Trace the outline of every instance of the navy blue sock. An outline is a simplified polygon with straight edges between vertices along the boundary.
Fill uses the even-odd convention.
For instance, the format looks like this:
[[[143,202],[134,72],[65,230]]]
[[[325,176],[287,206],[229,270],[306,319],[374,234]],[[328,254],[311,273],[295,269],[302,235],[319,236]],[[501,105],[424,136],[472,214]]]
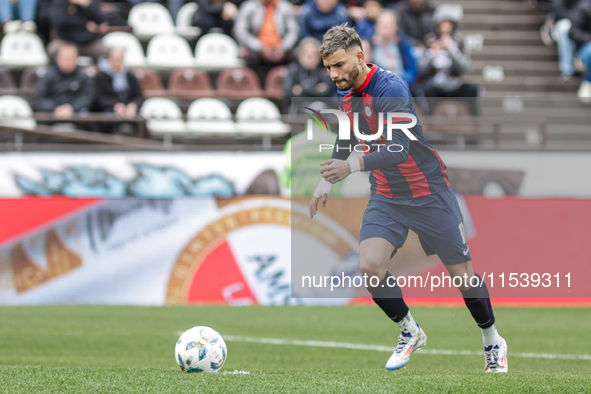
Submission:
[[[404,300],[401,289],[397,284],[393,276],[388,271],[377,287],[368,287],[367,289],[372,295],[374,301],[384,312],[390,319],[397,323],[401,321],[408,313],[409,309]],[[389,277],[393,278],[388,282]]]
[[[479,287],[473,287],[465,291],[461,291],[465,303],[474,319],[480,328],[489,328],[495,323],[495,319],[489,294],[488,289],[486,284],[478,274],[474,274],[479,278],[479,282],[483,285]]]

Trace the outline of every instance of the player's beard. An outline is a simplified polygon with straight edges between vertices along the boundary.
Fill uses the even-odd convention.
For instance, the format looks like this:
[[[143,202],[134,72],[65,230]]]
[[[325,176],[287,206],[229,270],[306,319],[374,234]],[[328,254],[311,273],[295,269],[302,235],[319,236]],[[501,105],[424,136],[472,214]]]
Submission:
[[[345,82],[348,84],[344,87],[339,87],[339,85],[336,86],[341,90],[345,91],[351,89],[354,83],[358,77],[359,75],[359,66],[357,65],[356,64],[346,77],[336,82]]]

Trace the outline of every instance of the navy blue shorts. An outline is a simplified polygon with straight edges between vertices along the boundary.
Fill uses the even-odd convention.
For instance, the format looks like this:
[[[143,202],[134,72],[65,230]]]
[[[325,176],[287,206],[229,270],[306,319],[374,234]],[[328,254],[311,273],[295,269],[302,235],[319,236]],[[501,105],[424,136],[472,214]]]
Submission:
[[[415,232],[419,237],[422,246],[427,255],[437,254],[443,263],[447,265],[455,265],[472,259],[466,239],[462,215],[456,197],[451,189],[447,189],[441,192],[418,198],[410,199],[392,199],[378,195],[372,195],[363,216],[363,220],[360,235],[360,242],[369,238],[379,238],[386,239],[396,248],[402,247],[406,240],[409,229]]]

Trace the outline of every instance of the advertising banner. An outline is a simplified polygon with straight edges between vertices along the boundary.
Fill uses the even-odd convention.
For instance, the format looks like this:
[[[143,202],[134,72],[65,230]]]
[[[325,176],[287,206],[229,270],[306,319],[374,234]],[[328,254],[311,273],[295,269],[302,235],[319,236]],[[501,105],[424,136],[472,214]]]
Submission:
[[[249,196],[233,198],[125,199],[111,200],[28,197],[2,200],[0,207],[4,225],[0,237],[0,305],[60,304],[104,304],[149,305],[208,303],[239,305],[336,304],[356,302],[368,294],[363,286],[348,289],[334,285],[332,278],[324,285],[324,277],[344,271],[358,278],[358,240],[360,218],[367,203],[367,198],[331,200],[314,220],[307,215],[307,199],[291,200],[279,197]],[[529,199],[514,197],[492,199],[468,195],[464,200],[472,221],[468,243],[474,260],[473,267],[486,279],[492,298],[509,298],[535,304],[539,298],[560,299],[563,304],[591,303],[591,290],[586,280],[591,273],[590,258],[581,246],[586,240],[588,220],[591,215],[591,199]],[[446,272],[436,256],[426,257],[416,235],[410,233],[406,243],[391,261],[391,270],[409,281],[403,290],[406,297],[461,301],[457,289],[445,282]],[[294,236],[308,242],[307,247],[316,249],[327,261],[321,287],[312,277],[309,287],[301,286],[302,278],[292,271],[291,240]],[[334,215],[344,210],[350,213],[346,217]]]

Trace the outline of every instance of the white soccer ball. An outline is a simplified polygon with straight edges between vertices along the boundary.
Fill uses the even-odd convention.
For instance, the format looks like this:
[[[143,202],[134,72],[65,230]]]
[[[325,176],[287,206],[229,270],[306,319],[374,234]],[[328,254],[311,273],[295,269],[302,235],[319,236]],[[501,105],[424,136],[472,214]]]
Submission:
[[[213,329],[203,326],[198,326],[185,331],[178,340],[175,347],[175,360],[182,370],[186,372],[215,372],[221,369],[224,364],[227,357],[227,347],[221,335]]]

